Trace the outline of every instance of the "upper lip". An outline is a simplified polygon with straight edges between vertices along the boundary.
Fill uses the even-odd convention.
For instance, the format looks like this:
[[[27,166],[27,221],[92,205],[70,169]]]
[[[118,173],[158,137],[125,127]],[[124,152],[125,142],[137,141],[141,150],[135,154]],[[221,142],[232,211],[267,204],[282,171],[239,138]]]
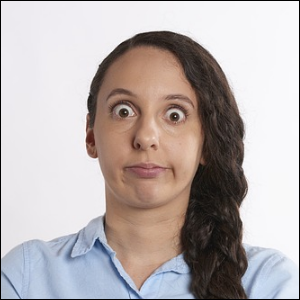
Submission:
[[[138,163],[127,166],[127,168],[141,168],[148,169],[159,168],[168,169],[165,167],[154,163],[148,162],[140,162],[142,163]]]

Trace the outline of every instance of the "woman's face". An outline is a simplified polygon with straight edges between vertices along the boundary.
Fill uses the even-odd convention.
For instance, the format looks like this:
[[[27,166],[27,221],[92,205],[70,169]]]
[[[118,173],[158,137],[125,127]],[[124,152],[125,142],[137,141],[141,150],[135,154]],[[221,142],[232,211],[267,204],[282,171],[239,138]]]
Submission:
[[[201,160],[202,147],[204,138],[198,114],[198,105],[195,92],[185,77],[181,66],[173,55],[166,51],[150,47],[139,47],[131,50],[114,62],[108,70],[98,95],[97,102],[97,108],[94,128],[87,128],[87,150],[91,157],[98,158],[105,181],[107,202],[139,208],[152,208],[170,204],[187,205],[192,181]]]

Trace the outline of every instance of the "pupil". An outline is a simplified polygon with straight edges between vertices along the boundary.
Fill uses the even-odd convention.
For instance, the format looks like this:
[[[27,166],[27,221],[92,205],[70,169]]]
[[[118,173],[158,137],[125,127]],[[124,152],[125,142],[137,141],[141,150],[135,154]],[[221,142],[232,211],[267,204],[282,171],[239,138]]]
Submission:
[[[119,112],[120,117],[122,117],[123,118],[128,116],[129,114],[128,110],[123,108],[123,110],[122,108]]]
[[[170,117],[171,117],[172,121],[178,121],[179,117],[180,116],[176,113],[172,113]]]

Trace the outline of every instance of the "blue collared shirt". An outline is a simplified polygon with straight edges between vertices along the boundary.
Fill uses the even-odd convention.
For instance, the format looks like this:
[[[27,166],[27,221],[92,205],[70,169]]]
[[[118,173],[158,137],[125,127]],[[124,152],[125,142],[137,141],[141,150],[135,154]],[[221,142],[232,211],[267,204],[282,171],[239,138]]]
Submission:
[[[14,248],[2,259],[1,268],[1,299],[92,299],[195,299],[189,290],[191,279],[190,269],[185,262],[182,254],[165,263],[152,274],[145,282],[139,291],[133,281],[123,268],[115,253],[107,243],[103,223],[103,217],[98,217],[90,222],[87,226],[77,233],[46,242],[38,240],[28,241]],[[256,299],[299,299],[299,274],[298,267],[290,260],[281,253],[275,250],[255,247],[244,245],[247,253],[249,266],[242,280],[246,292],[249,298]]]

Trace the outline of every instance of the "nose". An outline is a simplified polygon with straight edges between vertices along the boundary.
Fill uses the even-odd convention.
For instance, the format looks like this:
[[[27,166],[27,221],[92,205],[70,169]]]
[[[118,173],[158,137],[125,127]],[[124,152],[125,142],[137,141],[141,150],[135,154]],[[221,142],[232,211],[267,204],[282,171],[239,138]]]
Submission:
[[[149,149],[157,150],[159,146],[159,132],[157,124],[156,125],[155,120],[147,118],[143,118],[141,121],[136,124],[136,129],[133,144],[134,148],[138,150],[151,150]]]

